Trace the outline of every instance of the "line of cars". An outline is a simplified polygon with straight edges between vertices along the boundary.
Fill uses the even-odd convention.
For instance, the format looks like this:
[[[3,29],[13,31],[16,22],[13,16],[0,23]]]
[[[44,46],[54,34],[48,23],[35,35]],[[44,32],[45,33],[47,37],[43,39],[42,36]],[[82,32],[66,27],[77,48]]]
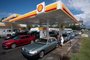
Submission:
[[[30,33],[25,32],[23,33],[18,33],[11,36],[5,39],[6,40],[2,43],[2,47],[7,48],[15,48],[18,46],[26,45],[21,48],[21,53],[22,53],[24,57],[30,57],[28,58],[35,56],[37,56],[41,58],[47,53],[57,47],[58,45],[57,37],[58,33],[54,31],[49,32],[50,37],[43,38],[39,38],[39,32],[34,31]],[[75,34],[72,32],[65,31],[67,32],[63,32],[62,34],[65,40],[65,41],[69,41],[71,39],[75,37]],[[35,43],[32,43],[33,42]]]
[[[17,33],[10,36],[6,36],[8,37],[4,38],[4,42],[2,43],[2,47],[5,48],[16,48],[18,46],[25,45],[35,41],[35,40],[39,38],[39,32],[35,31],[30,32],[32,33],[23,32],[21,33]],[[50,34],[52,37],[56,37],[56,34],[50,32]]]
[[[3,41],[5,42],[2,43],[2,47],[5,48],[15,48],[18,46],[26,45],[21,48],[21,53],[22,53],[24,57],[34,57],[32,56],[36,57],[34,56],[42,58],[44,55],[50,51],[58,46],[58,44],[56,43],[58,43],[56,38],[54,37],[40,38],[38,38],[39,33],[37,32],[32,32],[27,34],[25,33],[21,33],[15,34]],[[34,43],[31,42],[34,41]],[[51,33],[51,32],[50,31],[50,33]],[[25,34],[26,34],[26,35],[25,36]],[[37,34],[37,35],[36,36],[36,34]],[[53,35],[52,34],[52,36],[53,36]]]

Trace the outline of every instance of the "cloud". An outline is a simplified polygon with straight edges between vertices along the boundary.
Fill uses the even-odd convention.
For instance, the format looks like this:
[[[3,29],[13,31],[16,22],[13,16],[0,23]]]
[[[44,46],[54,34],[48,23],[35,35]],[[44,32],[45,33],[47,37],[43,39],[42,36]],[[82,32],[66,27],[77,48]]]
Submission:
[[[90,14],[90,0],[74,0],[70,2],[72,8],[73,7],[79,9],[84,12],[85,13],[83,13],[76,15],[76,17],[81,18],[84,22],[85,24],[90,25],[90,16],[89,18]]]
[[[71,11],[78,19],[82,19],[83,20],[85,24],[90,25],[90,16],[89,18],[90,14],[90,0],[53,0],[56,1],[62,1]]]
[[[90,9],[90,0],[70,0],[72,1],[69,0],[70,6],[75,8],[80,9],[86,13],[88,13]]]

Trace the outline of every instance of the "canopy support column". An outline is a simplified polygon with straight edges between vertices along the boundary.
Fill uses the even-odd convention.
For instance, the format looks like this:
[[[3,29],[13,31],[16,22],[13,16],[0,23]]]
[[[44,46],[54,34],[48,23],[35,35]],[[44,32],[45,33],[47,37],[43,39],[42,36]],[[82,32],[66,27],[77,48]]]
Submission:
[[[49,21],[47,20],[46,32],[46,37],[49,37]]]
[[[13,23],[9,23],[11,24],[11,31],[13,35]]]

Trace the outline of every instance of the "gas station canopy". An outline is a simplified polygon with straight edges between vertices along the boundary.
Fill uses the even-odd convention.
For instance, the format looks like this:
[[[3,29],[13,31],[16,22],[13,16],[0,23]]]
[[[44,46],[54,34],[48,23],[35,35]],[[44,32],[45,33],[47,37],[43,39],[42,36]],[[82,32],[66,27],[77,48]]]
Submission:
[[[62,2],[58,1],[59,2],[56,2],[52,4],[45,6],[45,3],[44,2],[37,5],[37,9],[33,11],[32,11],[20,16],[18,16],[15,18],[9,20],[8,22],[13,22],[20,23],[33,24],[46,24],[48,22],[50,24],[61,23],[65,22],[68,23],[66,22],[73,23],[78,23],[78,21],[70,11]]]
[[[11,19],[15,18],[19,16],[19,14],[14,14],[10,15],[10,16],[3,20],[2,21],[2,22],[6,22]]]

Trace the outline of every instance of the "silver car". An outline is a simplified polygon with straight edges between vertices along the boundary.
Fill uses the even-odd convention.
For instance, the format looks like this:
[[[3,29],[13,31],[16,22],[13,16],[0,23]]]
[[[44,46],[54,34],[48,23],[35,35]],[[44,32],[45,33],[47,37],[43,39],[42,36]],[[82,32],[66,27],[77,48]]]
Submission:
[[[37,40],[35,40],[37,41],[33,43],[25,46],[24,47],[23,46],[21,50],[22,54],[26,57],[39,56],[41,58],[47,53],[52,50],[58,46],[56,38],[52,37],[48,37],[50,38],[41,38]]]

